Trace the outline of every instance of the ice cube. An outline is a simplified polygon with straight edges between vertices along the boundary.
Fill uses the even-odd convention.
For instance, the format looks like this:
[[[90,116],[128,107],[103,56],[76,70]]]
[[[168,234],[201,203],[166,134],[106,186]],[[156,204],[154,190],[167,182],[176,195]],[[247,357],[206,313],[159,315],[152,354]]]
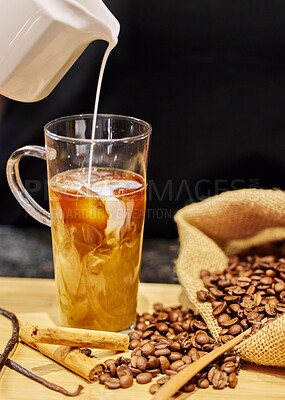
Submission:
[[[142,185],[142,184],[136,181],[132,180],[114,180],[106,179],[92,184],[91,189],[95,192],[100,196],[106,197],[114,195],[114,191],[118,189],[127,189],[131,190],[138,189],[143,186]]]

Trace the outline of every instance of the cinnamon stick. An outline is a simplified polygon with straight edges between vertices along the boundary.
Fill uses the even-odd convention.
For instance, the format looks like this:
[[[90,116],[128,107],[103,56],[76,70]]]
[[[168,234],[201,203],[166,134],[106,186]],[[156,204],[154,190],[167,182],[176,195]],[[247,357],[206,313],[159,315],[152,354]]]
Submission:
[[[27,330],[20,329],[20,337],[23,342],[50,358],[84,378],[91,382],[96,381],[99,375],[104,369],[104,364],[94,357],[89,357],[85,354],[79,348],[67,346],[54,345],[50,344],[38,343],[31,337]]]
[[[79,347],[87,347],[120,351],[125,351],[128,349],[129,341],[129,336],[125,334],[111,332],[107,332],[74,328],[56,327],[32,325],[28,323],[26,323],[22,325],[21,324],[20,335],[29,336],[31,341],[38,343],[54,344],[66,346]]]

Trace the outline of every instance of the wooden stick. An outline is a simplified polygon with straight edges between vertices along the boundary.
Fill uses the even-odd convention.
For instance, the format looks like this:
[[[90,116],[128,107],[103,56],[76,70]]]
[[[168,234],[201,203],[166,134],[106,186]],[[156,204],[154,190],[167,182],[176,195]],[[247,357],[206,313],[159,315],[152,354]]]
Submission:
[[[94,357],[89,357],[84,354],[79,348],[40,343],[35,342],[29,334],[27,334],[27,331],[20,330],[20,337],[23,342],[50,358],[84,378],[91,382],[96,381],[99,375],[104,369],[104,364]]]
[[[129,336],[125,334],[109,332],[90,330],[72,328],[56,327],[36,326],[26,323],[21,326],[19,335],[30,336],[32,342],[40,343],[53,344],[76,347],[87,347],[120,351],[125,351],[128,349],[129,341]]]
[[[200,371],[217,358],[234,347],[239,343],[247,336],[251,334],[251,327],[249,329],[243,332],[218,348],[210,352],[193,363],[189,365],[179,372],[174,376],[165,384],[157,391],[152,400],[166,400],[174,394],[185,384]]]

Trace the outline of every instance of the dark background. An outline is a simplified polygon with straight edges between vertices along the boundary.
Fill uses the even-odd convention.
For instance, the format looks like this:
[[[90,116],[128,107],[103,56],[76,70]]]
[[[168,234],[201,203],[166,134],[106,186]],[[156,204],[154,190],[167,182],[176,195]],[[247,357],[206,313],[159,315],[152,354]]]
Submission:
[[[105,72],[98,112],[130,115],[148,121],[153,127],[152,147],[149,167],[149,197],[145,230],[148,236],[173,237],[177,234],[173,216],[176,210],[188,203],[225,191],[247,187],[284,188],[285,156],[285,1],[241,0],[222,1],[212,0],[105,0],[106,4],[121,23],[121,30],[118,44],[111,54]],[[27,225],[37,224],[19,205],[11,194],[6,181],[5,168],[8,157],[16,148],[29,144],[44,144],[43,126],[49,120],[66,115],[92,112],[99,70],[106,43],[98,41],[91,44],[48,98],[35,104],[20,103],[10,100],[5,100],[0,126],[0,187],[1,195],[0,224]],[[47,208],[47,195],[44,189],[44,161],[29,159],[21,161],[21,176],[36,199]]]

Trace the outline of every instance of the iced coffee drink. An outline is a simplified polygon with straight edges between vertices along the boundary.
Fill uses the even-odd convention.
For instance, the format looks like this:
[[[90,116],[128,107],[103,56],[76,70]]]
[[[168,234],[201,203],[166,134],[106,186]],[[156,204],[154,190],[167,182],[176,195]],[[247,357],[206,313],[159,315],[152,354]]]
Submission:
[[[92,168],[90,184],[87,184],[88,168],[65,171],[53,176],[49,183],[50,206],[55,273],[62,324],[72,327],[88,328],[102,330],[121,331],[129,328],[134,324],[136,316],[137,295],[141,260],[142,238],[145,212],[146,194],[145,180],[139,175],[125,170],[97,168]]]

